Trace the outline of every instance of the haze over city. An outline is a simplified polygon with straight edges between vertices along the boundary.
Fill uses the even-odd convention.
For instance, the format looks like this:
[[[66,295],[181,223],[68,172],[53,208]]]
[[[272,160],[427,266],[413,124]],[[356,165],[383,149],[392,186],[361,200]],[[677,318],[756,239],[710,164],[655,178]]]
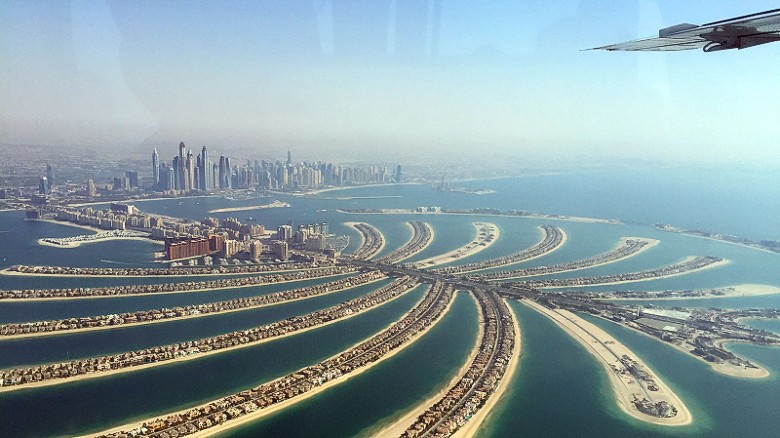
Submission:
[[[582,52],[586,48],[655,34],[662,27],[685,22],[701,23],[773,8],[772,2],[638,1],[491,2],[413,1],[350,2],[336,1],[211,3],[55,2],[3,1],[0,9],[0,142],[7,145],[89,146],[124,154],[146,155],[152,146],[174,147],[182,140],[235,154],[280,156],[290,147],[303,157],[358,158],[366,157],[439,159],[456,157],[515,158],[518,165],[550,161],[583,164],[633,160],[702,166],[737,165],[775,168],[780,165],[778,101],[769,97],[780,91],[776,75],[780,68],[776,44],[707,55],[699,51],[678,54]]]
[[[277,0],[234,1],[0,0],[0,437],[87,436],[102,438],[304,437],[495,438],[509,437],[764,438],[780,430],[780,147],[780,80],[780,8],[767,2],[627,1]]]

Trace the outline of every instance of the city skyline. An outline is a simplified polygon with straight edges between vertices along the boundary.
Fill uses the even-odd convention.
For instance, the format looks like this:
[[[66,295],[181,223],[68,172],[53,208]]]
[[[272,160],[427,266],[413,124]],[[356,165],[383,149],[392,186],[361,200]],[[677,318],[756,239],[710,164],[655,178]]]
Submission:
[[[600,3],[500,3],[479,7],[447,1],[418,2],[388,1],[348,7],[343,1],[236,3],[231,9],[202,4],[197,10],[181,11],[173,4],[63,3],[7,2],[0,6],[1,106],[2,142],[9,144],[81,145],[138,152],[185,137],[225,150],[268,152],[293,148],[308,156],[324,148],[340,158],[368,154],[378,157],[512,157],[533,163],[549,160],[580,164],[638,158],[675,163],[730,164],[770,167],[780,165],[780,152],[770,147],[780,132],[771,119],[780,109],[770,98],[778,63],[773,45],[705,57],[703,53],[669,54],[623,54],[582,52],[578,50],[607,42],[651,35],[659,28],[683,22],[698,23],[772,8],[770,2],[758,1],[728,4],[635,1],[616,8]]]
[[[288,149],[286,161],[249,159],[242,165],[232,165],[229,156],[219,155],[219,162],[212,162],[209,158],[207,146],[203,146],[200,154],[193,158],[193,153],[182,140],[179,144],[179,153],[168,162],[160,160],[158,149],[154,147],[151,157],[151,183],[145,187],[154,191],[167,191],[186,192],[256,188],[264,190],[310,188],[375,183],[399,183],[403,181],[402,166],[398,163],[392,171],[387,166],[371,165],[367,167],[348,166],[320,160],[293,162],[292,151]],[[130,183],[129,187],[139,187],[137,172],[128,170],[127,177],[135,172],[135,184]],[[51,171],[51,166],[47,165],[47,169]]]

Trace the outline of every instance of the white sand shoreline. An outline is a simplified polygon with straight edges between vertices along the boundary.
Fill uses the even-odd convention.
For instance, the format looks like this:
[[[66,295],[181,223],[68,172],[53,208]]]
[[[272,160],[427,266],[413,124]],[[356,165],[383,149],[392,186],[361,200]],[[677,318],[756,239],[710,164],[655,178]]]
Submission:
[[[489,279],[489,281],[501,281],[550,275],[572,272],[603,266],[623,261],[640,254],[660,243],[660,241],[655,239],[634,237],[620,237],[618,244],[607,252],[608,253],[614,251],[624,245],[627,240],[640,240],[649,242],[637,251],[628,255],[614,259],[596,263],[596,264],[573,268],[534,274],[528,274],[509,277],[504,277],[497,279]],[[599,255],[593,256],[598,258]],[[564,232],[564,240],[566,236]]]
[[[355,226],[359,224],[363,225],[368,226],[375,230],[381,241],[379,246],[375,253],[366,258],[366,260],[370,260],[380,254],[385,247],[387,241],[383,233],[376,227],[370,224],[363,222],[343,222],[344,225],[349,227],[353,229],[357,232],[361,239],[358,249],[359,251],[365,244],[366,240],[363,233]],[[354,254],[355,250],[351,253]]]
[[[609,378],[615,397],[615,401],[624,412],[632,417],[645,422],[665,426],[684,426],[692,424],[693,420],[692,415],[680,398],[633,352],[606,332],[569,311],[561,309],[551,310],[531,300],[522,300],[521,303],[533,309],[551,319],[587,350],[603,367]],[[635,394],[642,394],[643,390],[630,376],[618,377],[617,373],[612,370],[611,366],[621,366],[614,356],[626,354],[643,368],[650,376],[659,390],[652,394],[658,398],[666,400],[677,409],[677,414],[673,417],[667,418],[653,417],[642,413],[634,407],[632,401]]]
[[[158,245],[164,245],[164,243],[160,241],[145,237],[137,236],[107,236],[105,237],[82,241],[76,241],[63,244],[57,244],[46,241],[47,238],[38,239],[37,243],[40,245],[45,246],[63,249],[74,249],[86,244],[101,243],[117,240],[133,240],[142,241]]]
[[[455,300],[454,294],[448,304],[437,319],[430,325],[414,335],[409,341],[373,362],[350,373],[344,377],[332,380],[300,396],[288,399],[269,408],[256,411],[218,426],[209,428],[188,436],[195,438],[202,438],[215,435],[236,427],[259,419],[308,399],[332,387],[347,381],[356,376],[393,357],[421,338],[440,322],[449,312]],[[93,434],[85,435],[85,437],[101,435],[131,429],[139,426],[143,422],[137,421]],[[407,312],[397,320],[371,336],[356,343],[346,350],[347,351],[359,345],[377,334],[386,330],[406,317],[409,312]],[[156,415],[152,418],[162,418],[175,413],[184,414],[195,407],[209,404],[205,402],[173,413]],[[424,295],[412,308],[416,308],[423,300]],[[335,357],[342,353],[337,353],[329,358]]]
[[[366,286],[388,278],[385,276],[345,288],[330,290],[324,293],[269,303],[265,303],[248,307],[231,309],[206,313],[196,314],[138,322],[113,325],[109,325],[68,330],[49,331],[8,335],[0,335],[0,342],[7,340],[25,339],[41,337],[84,333],[105,330],[137,327],[139,326],[185,320],[251,310],[285,304],[303,300],[326,296],[336,293],[343,292],[354,289],[358,287]]]
[[[517,316],[505,298],[503,299],[513,320],[513,326],[515,337],[513,352],[504,375],[495,391],[488,399],[484,406],[462,427],[453,435],[453,438],[470,438],[476,435],[484,421],[492,414],[494,409],[497,404],[504,400],[505,393],[515,374],[518,367],[522,350],[522,335]]]
[[[101,372],[79,375],[62,379],[54,379],[20,385],[6,386],[0,386],[0,393],[17,390],[70,383],[95,378],[101,378],[113,375],[138,371],[157,366],[164,366],[182,361],[197,360],[208,356],[237,350],[275,341],[326,327],[335,323],[342,322],[356,316],[365,314],[370,311],[375,310],[400,298],[416,288],[419,284],[395,296],[376,305],[358,312],[349,313],[340,318],[334,319],[321,324],[287,332],[280,336],[273,336],[242,344],[235,345],[231,347],[214,350],[162,361]]]
[[[726,259],[722,259],[721,261],[715,262],[699,268],[684,271],[646,278],[636,279],[631,280],[611,281],[581,285],[548,286],[541,287],[543,289],[578,288],[585,288],[595,286],[622,284],[649,281],[690,274],[704,271],[718,267],[724,266],[730,263],[730,260]],[[697,258],[692,256],[685,259],[677,263],[684,263]]]
[[[465,375],[474,359],[478,354],[484,332],[484,327],[481,312],[477,301],[473,294],[469,294],[478,314],[478,334],[466,360],[454,376],[433,395],[409,410],[399,418],[383,427],[376,433],[370,436],[377,438],[392,436],[400,436],[410,426],[416,421],[417,417],[423,413],[426,409],[441,399],[448,393],[450,388],[454,385]]]
[[[726,298],[748,297],[770,295],[780,294],[780,287],[762,284],[742,284],[738,285],[710,288],[706,290],[725,290],[725,293],[719,294],[688,296],[673,296],[651,297],[595,297],[594,300],[625,301],[668,301],[691,300]],[[665,291],[649,291],[645,293],[662,293]],[[734,289],[730,292],[728,289]]]
[[[400,263],[423,252],[426,249],[432,244],[435,238],[435,230],[432,225],[426,222],[423,222],[423,227],[427,228],[430,233],[430,237],[426,243],[425,243],[415,251],[407,253],[407,254],[396,259],[394,263]],[[414,237],[414,228],[411,222],[405,222],[405,225],[410,232],[410,237],[405,243],[395,250],[391,251],[388,255],[392,254],[393,252],[398,251],[406,247],[413,241]]]
[[[476,233],[474,238],[466,244],[451,251],[421,260],[412,263],[416,268],[429,268],[456,261],[461,260],[479,253],[495,244],[498,240],[501,234],[500,229],[496,224],[480,222],[471,223],[475,228]],[[486,237],[480,237],[479,233],[481,227],[487,227],[488,231]],[[433,242],[433,234],[430,241]]]
[[[155,292],[106,295],[65,297],[60,296],[54,297],[14,298],[8,298],[0,299],[0,303],[5,302],[23,302],[46,301],[69,300],[100,299],[127,297],[174,294],[207,292],[216,290],[233,289],[252,287],[259,287],[271,285],[313,280],[357,273],[357,271],[345,272],[321,276],[262,283],[209,288],[173,291]]]
[[[420,212],[412,210],[402,209],[378,209],[382,211],[355,212],[338,209],[337,211],[344,214],[353,214],[360,215],[365,214],[388,215],[402,215],[406,214],[413,215],[445,215],[468,216],[491,217],[505,217],[522,219],[549,220],[600,224],[621,225],[626,225],[622,222],[617,220],[609,219],[574,216],[536,214],[522,215],[499,214],[489,213],[462,213],[440,212]]]

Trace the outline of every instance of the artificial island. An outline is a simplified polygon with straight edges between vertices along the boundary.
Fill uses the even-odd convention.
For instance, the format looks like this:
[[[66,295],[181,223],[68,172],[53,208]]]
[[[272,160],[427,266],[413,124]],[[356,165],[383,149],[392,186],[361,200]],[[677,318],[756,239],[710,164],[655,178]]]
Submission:
[[[142,239],[162,244],[159,267],[87,267],[15,265],[2,270],[2,276],[74,278],[157,278],[157,283],[87,287],[0,289],[0,303],[94,300],[200,293],[290,283],[284,290],[206,303],[55,319],[0,323],[0,342],[112,330],[216,316],[324,297],[360,293],[331,306],[277,321],[197,339],[51,363],[0,369],[0,392],[73,383],[199,359],[289,337],[355,317],[409,295],[418,294],[417,302],[403,317],[376,334],[332,356],[275,379],[193,407],[104,430],[96,435],[110,437],[146,436],[158,438],[213,435],[276,412],[353,378],[411,346],[446,316],[457,294],[468,294],[477,311],[479,332],[467,359],[449,383],[432,396],[383,427],[378,436],[426,437],[473,436],[504,394],[521,358],[521,324],[508,302],[517,301],[548,319],[571,336],[604,367],[617,405],[630,417],[661,426],[685,426],[695,421],[684,400],[641,357],[594,322],[598,320],[621,325],[711,365],[714,370],[730,376],[755,379],[769,376],[768,370],[728,349],[733,342],[780,346],[780,335],[743,324],[743,319],[777,319],[780,313],[770,309],[654,309],[631,300],[654,298],[719,298],[749,291],[770,294],[780,290],[762,285],[671,291],[589,291],[575,288],[620,285],[696,273],[725,266],[729,260],[707,254],[691,255],[668,264],[629,272],[581,276],[575,272],[619,263],[657,247],[660,240],[643,237],[621,237],[608,251],[576,260],[526,267],[521,264],[552,254],[567,244],[569,238],[560,221],[619,225],[620,221],[489,209],[447,210],[429,206],[412,209],[342,209],[342,213],[361,215],[408,215],[414,218],[404,222],[409,238],[397,248],[390,248],[380,226],[362,221],[342,222],[357,233],[358,241],[348,254],[349,237],[330,234],[327,221],[293,227],[290,223],[269,231],[254,219],[204,217],[200,222],[169,215],[149,214],[131,203],[115,201],[102,208],[91,205],[23,203],[28,219],[68,224],[90,230],[92,234],[40,239],[38,244],[65,249],[116,239]],[[190,164],[190,155],[155,176],[156,186],[164,185],[168,191],[241,183],[252,176],[229,172],[229,162],[212,167]],[[471,262],[474,255],[492,248],[502,237],[501,226],[489,218],[550,220],[538,227],[538,242],[511,252]],[[473,217],[471,239],[455,249],[430,254],[438,235],[426,216],[442,214]],[[288,174],[289,166],[269,167],[257,177],[269,190],[286,188],[285,175],[316,185],[324,168],[308,166]],[[291,207],[285,201],[211,210],[211,214]],[[400,166],[393,177],[400,183]]]

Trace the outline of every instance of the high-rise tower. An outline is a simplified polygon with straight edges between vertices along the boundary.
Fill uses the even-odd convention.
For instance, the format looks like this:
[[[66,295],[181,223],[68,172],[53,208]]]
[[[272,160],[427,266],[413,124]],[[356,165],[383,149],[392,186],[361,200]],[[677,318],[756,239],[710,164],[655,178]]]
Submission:
[[[184,143],[180,141],[179,149],[178,162],[178,166],[176,167],[178,182],[177,190],[189,190],[186,186],[186,177],[185,173],[186,165],[186,148]]]
[[[192,153],[188,151],[186,156],[185,173],[185,191],[192,191],[195,187],[194,183],[195,181],[194,177],[195,171],[195,165],[194,158]]]
[[[160,189],[160,169],[159,156],[158,152],[155,147],[152,156],[152,163],[153,185],[153,189]]]
[[[54,171],[52,167],[49,163],[47,163],[46,168],[47,186],[47,190],[49,190],[50,191],[52,187],[55,183],[55,178]]]
[[[203,146],[201,154],[200,173],[200,190],[209,190],[212,188],[209,179],[207,170],[210,170],[210,165],[206,146]]]

